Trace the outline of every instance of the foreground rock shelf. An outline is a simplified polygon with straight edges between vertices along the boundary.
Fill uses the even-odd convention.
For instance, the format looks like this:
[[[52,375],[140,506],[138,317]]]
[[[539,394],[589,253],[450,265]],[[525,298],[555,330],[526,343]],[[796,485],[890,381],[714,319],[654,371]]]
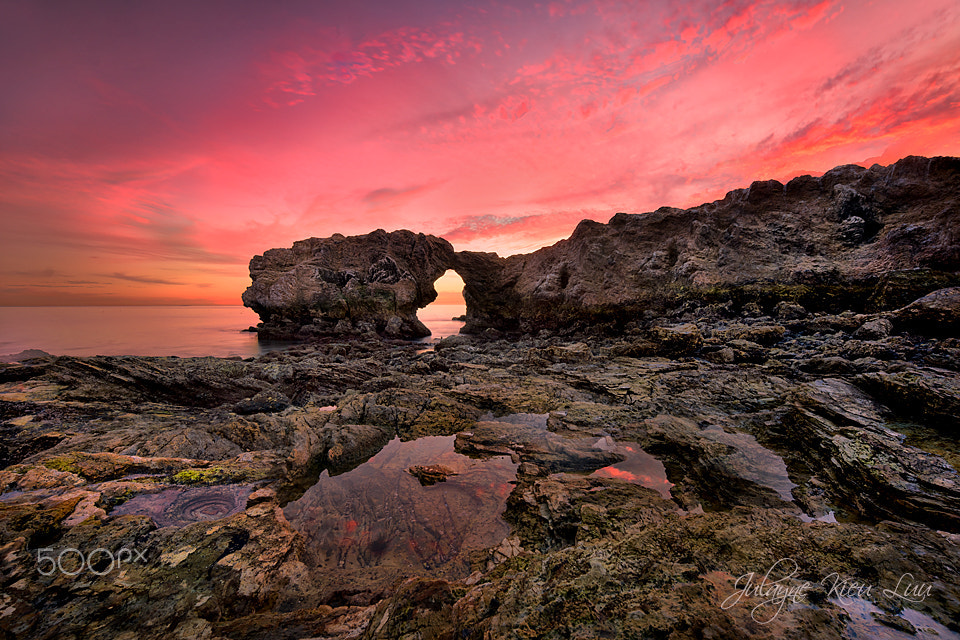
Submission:
[[[960,484],[955,409],[960,399],[960,345],[956,339],[897,330],[875,336],[880,314],[807,313],[792,307],[778,317],[727,314],[721,309],[658,319],[621,336],[523,337],[505,341],[455,335],[425,353],[420,344],[376,339],[310,344],[253,359],[96,357],[43,357],[0,367],[2,596],[0,630],[14,638],[331,638],[559,637],[841,637],[850,617],[823,583],[764,625],[750,617],[758,598],[724,608],[744,573],[762,575],[780,558],[796,563],[793,580],[820,583],[833,573],[872,587],[860,609],[876,606],[881,621],[908,629],[905,615],[960,632]],[[397,457],[391,483],[447,496],[440,502],[417,503],[368,489],[311,489],[320,475],[352,479],[378,453],[428,437],[456,447]],[[457,507],[477,513],[483,492],[502,492],[501,519],[464,528]],[[423,486],[406,470],[416,465],[456,471],[444,482]],[[461,456],[507,461],[506,476],[487,479]],[[894,594],[906,574],[927,594],[915,603]],[[358,516],[337,515],[337,491],[347,491]],[[628,448],[647,462],[619,472]],[[78,568],[78,551],[93,562]]]

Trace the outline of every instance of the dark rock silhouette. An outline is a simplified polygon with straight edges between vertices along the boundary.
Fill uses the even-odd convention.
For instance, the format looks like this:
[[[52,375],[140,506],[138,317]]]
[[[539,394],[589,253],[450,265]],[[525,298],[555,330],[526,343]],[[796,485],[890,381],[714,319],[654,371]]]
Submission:
[[[762,314],[792,303],[810,311],[854,310],[872,312],[897,309],[934,290],[960,285],[960,208],[960,159],[909,157],[887,167],[839,166],[820,177],[802,176],[783,184],[771,179],[728,193],[724,199],[685,210],[666,207],[644,214],[618,213],[605,224],[584,219],[567,239],[532,253],[502,258],[490,253],[458,252],[444,239],[405,231],[378,231],[362,236],[302,240],[289,249],[272,249],[250,261],[252,284],[243,295],[244,304],[260,313],[264,337],[308,337],[322,334],[375,332],[390,336],[419,337],[428,334],[415,312],[437,298],[432,283],[448,269],[453,269],[465,280],[466,334],[492,329],[530,333],[545,329],[583,329],[591,327],[615,333],[647,311],[659,314],[675,308],[732,303],[736,312],[754,303]]]

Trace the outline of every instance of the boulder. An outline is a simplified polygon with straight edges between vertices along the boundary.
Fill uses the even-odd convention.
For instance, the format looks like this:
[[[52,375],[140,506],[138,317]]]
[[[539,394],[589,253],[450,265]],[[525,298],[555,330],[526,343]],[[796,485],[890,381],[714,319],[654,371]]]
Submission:
[[[698,328],[694,323],[680,325],[657,327],[652,328],[650,332],[651,338],[657,345],[657,350],[660,355],[669,355],[678,356],[694,354],[703,344],[702,336]]]
[[[390,233],[378,230],[362,236],[345,237],[339,234],[326,238],[312,238],[296,242],[289,249],[271,249],[252,259],[250,265],[251,286],[242,295],[243,303],[258,313],[263,321],[259,335],[270,338],[310,337],[327,334],[383,332],[392,336],[423,337],[431,332],[417,319],[416,311],[437,299],[437,293],[432,284],[454,263],[454,250],[444,239],[403,230]]]
[[[782,340],[785,333],[785,328],[779,325],[756,325],[736,332],[735,336],[737,339],[744,340],[767,346],[773,345]]]
[[[349,424],[342,425],[328,425],[323,432],[323,437],[326,448],[326,464],[331,468],[340,470],[364,461],[374,455],[389,442],[394,433],[388,428],[369,425]]]
[[[952,287],[935,291],[894,312],[893,317],[897,325],[904,329],[926,334],[943,335],[956,335],[960,328],[960,287]]]
[[[734,359],[737,362],[744,362],[761,363],[767,360],[767,351],[764,347],[757,343],[749,340],[739,339],[735,339],[727,342],[727,348],[733,349]]]
[[[272,413],[282,411],[291,405],[291,401],[282,393],[273,389],[268,389],[258,393],[251,398],[243,399],[234,406],[234,411],[239,414]]]
[[[854,337],[864,340],[877,340],[882,339],[890,335],[893,329],[893,325],[891,321],[884,317],[874,319],[865,323],[854,332]]]
[[[785,301],[781,301],[774,306],[774,315],[781,320],[797,320],[802,319],[808,316],[807,310],[801,305]]]

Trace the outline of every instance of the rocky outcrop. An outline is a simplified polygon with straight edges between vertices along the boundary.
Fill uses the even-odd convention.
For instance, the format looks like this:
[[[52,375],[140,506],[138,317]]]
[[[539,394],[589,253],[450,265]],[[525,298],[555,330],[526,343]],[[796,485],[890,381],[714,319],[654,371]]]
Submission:
[[[763,181],[728,193],[724,199],[684,210],[667,207],[643,214],[618,213],[605,224],[584,219],[567,239],[532,253],[502,258],[490,253],[456,252],[445,239],[402,231],[379,231],[363,236],[302,240],[289,249],[272,249],[250,261],[252,284],[243,295],[244,304],[261,314],[263,337],[308,337],[322,334],[375,332],[390,336],[424,336],[429,332],[416,318],[416,311],[436,298],[433,282],[448,269],[453,269],[465,280],[466,334],[490,330],[532,332],[544,329],[596,328],[616,332],[648,311],[658,315],[671,309],[730,303],[734,312],[756,305],[757,312],[791,316],[801,311],[894,310],[934,290],[960,285],[960,159],[908,157],[888,167],[840,166],[819,177],[801,176],[786,183]]]
[[[533,253],[505,258],[498,281],[510,284],[507,307],[500,313],[488,308],[481,315],[489,327],[527,331],[574,326],[606,325],[621,328],[648,310],[658,314],[673,308],[732,302],[735,312],[754,302],[767,314],[780,302],[799,304],[809,311],[872,311],[896,309],[929,292],[960,283],[960,159],[908,157],[888,167],[839,166],[820,177],[802,176],[788,182],[766,181],[727,193],[725,199],[684,210],[666,207],[644,214],[617,213],[607,224],[583,220],[569,238]],[[468,318],[478,313],[468,307]]]
[[[960,329],[960,286],[946,289],[938,290],[928,294],[899,310],[894,315],[898,325],[909,330],[942,335],[956,335]]]
[[[296,242],[290,249],[271,249],[251,260],[250,269],[252,284],[242,295],[243,303],[258,313],[262,319],[261,335],[270,338],[307,338],[327,334],[358,334],[376,332],[392,336],[419,337],[429,335],[429,330],[416,318],[416,310],[434,301],[438,295],[432,284],[447,270],[454,259],[453,247],[443,239],[402,230],[390,233],[379,230],[363,236],[346,237],[336,234],[329,238],[312,238]]]
[[[442,240],[405,232],[309,241],[254,261],[258,276],[247,297],[264,307],[264,332],[316,335],[341,330],[360,334],[353,340],[320,340],[247,359],[38,356],[0,364],[0,638],[354,638],[647,637],[788,638],[885,637],[879,624],[944,638],[960,632],[960,457],[955,416],[960,415],[960,357],[953,243],[956,161],[909,159],[889,168],[847,168],[780,186],[762,183],[713,205],[582,224],[574,238],[526,257],[454,251]],[[473,336],[450,336],[431,349],[372,335],[415,328],[411,314],[432,295],[432,279],[448,267],[462,273]],[[747,576],[766,576],[796,591],[789,603],[743,588]],[[592,334],[598,320],[624,330],[614,337]],[[837,586],[858,584],[856,598],[837,598]],[[530,330],[503,340],[494,328]],[[283,301],[303,291],[311,292],[299,307]]]

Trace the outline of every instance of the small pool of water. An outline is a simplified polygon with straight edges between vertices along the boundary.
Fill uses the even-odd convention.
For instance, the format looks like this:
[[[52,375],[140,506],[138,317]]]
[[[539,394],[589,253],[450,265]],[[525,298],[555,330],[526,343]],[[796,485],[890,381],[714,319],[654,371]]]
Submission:
[[[127,515],[146,515],[151,517],[159,527],[172,526],[183,526],[197,522],[220,519],[244,510],[248,498],[253,489],[253,485],[244,485],[220,485],[207,487],[185,488],[172,488],[156,493],[138,495],[119,505],[110,512],[110,516]]]
[[[513,490],[517,467],[506,455],[477,460],[454,452],[455,436],[429,436],[405,443],[396,438],[365,463],[349,471],[332,477],[324,470],[316,484],[299,499],[283,508],[290,524],[304,535],[313,565],[326,570],[318,573],[329,577],[329,587],[348,585],[357,591],[382,589],[398,578],[419,575],[449,578],[469,576],[471,554],[498,545],[509,533],[509,525],[501,518],[509,494]],[[407,471],[415,465],[441,465],[456,474],[426,487]]]
[[[479,418],[479,420],[485,422],[494,422],[520,425],[524,425],[546,430],[549,414],[521,413],[512,414],[496,417],[490,411]]]
[[[904,436],[903,444],[912,446],[941,457],[956,471],[960,471],[960,444],[954,436],[936,428],[915,423],[905,422],[889,422],[886,427]]]
[[[934,640],[960,640],[960,633],[952,631],[929,616],[913,609],[905,608],[898,617],[911,624],[917,632],[914,634],[883,624],[875,618],[874,614],[882,614],[880,609],[867,600],[855,597],[839,599],[831,599],[832,603],[844,609],[851,616],[844,632],[844,637],[853,640],[905,640],[909,639]]]
[[[814,517],[804,513],[800,513],[799,518],[804,523],[820,522],[829,523],[838,523],[834,510],[830,510],[824,515]]]
[[[590,475],[599,477],[616,478],[656,490],[666,499],[671,499],[672,495],[670,489],[675,485],[667,479],[665,467],[660,461],[634,444],[615,444],[611,438],[601,438],[598,447],[613,450],[624,457],[623,461],[597,470]]]

